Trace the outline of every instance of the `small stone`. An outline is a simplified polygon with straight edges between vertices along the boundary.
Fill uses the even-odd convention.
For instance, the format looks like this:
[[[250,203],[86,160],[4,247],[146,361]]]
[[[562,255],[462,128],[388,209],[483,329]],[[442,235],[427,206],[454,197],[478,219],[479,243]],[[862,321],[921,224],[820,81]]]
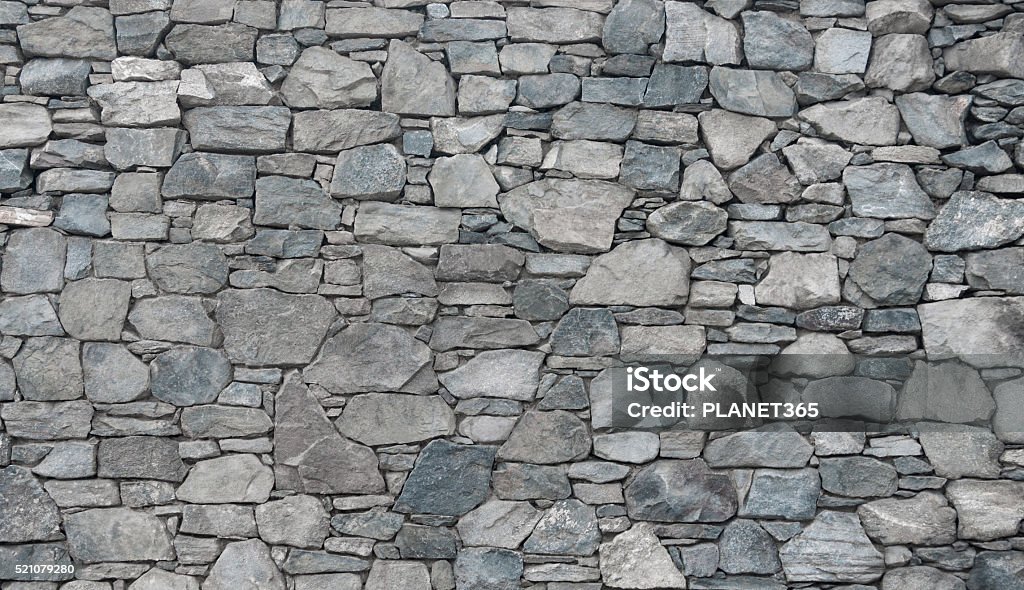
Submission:
[[[70,335],[83,340],[102,340],[113,341],[120,340],[121,332],[128,309],[132,286],[126,282],[109,279],[84,279],[68,283],[61,295],[59,316],[64,327]]]
[[[1017,201],[998,198],[988,193],[957,191],[939,212],[926,230],[924,243],[929,250],[945,252],[982,248],[993,248],[1007,244],[1019,238],[1024,232],[1024,222],[1019,223],[1015,220],[1020,219],[1020,206]]]
[[[314,181],[295,179],[279,176],[263,176],[256,181],[256,207],[253,222],[260,225],[283,227],[297,227],[329,230],[337,227],[340,221],[342,207],[327,195],[321,186]],[[193,226],[193,237],[197,232]]]
[[[159,82],[120,82],[90,86],[88,95],[101,106],[101,119],[104,124],[114,126],[137,127],[173,126],[179,123],[181,115],[177,102],[178,81],[163,81]]]
[[[172,53],[176,60],[188,65],[208,63],[254,62],[254,47],[258,33],[258,29],[237,23],[227,23],[215,26],[195,24],[176,24],[164,40],[167,49]]]
[[[931,219],[934,215],[934,206],[927,195],[919,186],[910,167],[904,164],[882,163],[868,166],[850,166],[843,172],[843,181],[853,203],[854,213],[859,216],[883,218],[883,219],[913,217],[920,219]]]
[[[88,61],[67,59],[48,59],[39,58],[28,61],[24,66],[19,77],[23,93],[31,95],[70,96],[85,96],[88,83],[88,77],[91,72],[91,66]]]
[[[1024,67],[1016,57],[1024,47],[1024,37],[1020,33],[1002,32],[990,36],[967,40],[945,49],[943,55],[948,71],[964,71],[979,74],[993,74],[997,76],[1017,78],[1024,77]]]
[[[0,538],[5,543],[22,543],[63,539],[60,529],[60,514],[57,506],[29,470],[18,466],[8,466],[0,471],[0,517]]]
[[[218,107],[199,107],[189,110],[183,118],[184,125],[188,131],[192,145],[196,150],[227,151],[245,153],[266,153],[284,150],[287,134],[291,121],[290,111],[286,107],[272,106],[220,106]]]
[[[515,502],[500,500],[490,500],[461,517],[457,526],[461,539],[466,546],[487,546],[510,549],[516,549],[530,535],[542,514],[527,502]]]
[[[151,277],[158,286],[169,292],[188,294],[215,292],[226,284],[228,272],[227,260],[218,246],[194,243],[185,245],[168,245],[147,255],[146,264]]]
[[[771,204],[776,203],[788,203],[796,200],[801,196],[802,188],[799,181],[779,159],[776,154],[763,154],[732,173],[729,177],[729,188],[733,194],[745,203]]]
[[[422,394],[437,384],[429,367],[431,354],[426,345],[414,339],[399,327],[379,324],[354,324],[343,330],[325,343],[316,359],[304,372],[305,382],[318,384],[334,393],[350,393],[387,390]],[[380,372],[385,365],[389,368],[386,376]]]
[[[702,202],[677,202],[657,209],[647,218],[647,227],[651,234],[671,243],[694,246],[703,246],[725,231],[728,217],[726,212],[710,203]]]
[[[1024,482],[1014,481],[985,481],[965,479],[948,483],[946,492],[957,513],[958,519],[957,537],[961,539],[987,541],[1014,535],[1024,515],[1022,500],[1024,496]]]
[[[508,34],[513,42],[572,43],[601,41],[604,17],[594,12],[561,7],[541,9],[515,7],[506,10]]]
[[[877,496],[884,497],[892,495],[897,490],[897,477],[896,470],[888,464],[871,458],[854,456],[828,459],[821,459],[820,470],[823,489],[829,492],[852,497],[868,497]]]
[[[44,144],[53,129],[49,113],[44,107],[25,103],[7,103],[0,106],[0,124],[6,130],[0,140],[0,148],[29,147]]]
[[[871,58],[865,78],[865,83],[870,87],[883,87],[902,92],[927,90],[936,77],[931,67],[932,61],[927,39],[922,35],[900,34],[884,35],[875,40]]]
[[[769,272],[755,289],[756,300],[763,305],[777,305],[790,308],[807,309],[838,303],[840,298],[838,273],[835,257],[829,254],[800,254],[786,252],[772,256],[770,264]],[[799,284],[793,282],[793,277],[803,277]]]
[[[590,451],[591,443],[590,438],[583,423],[572,414],[564,411],[556,410],[547,412],[534,411],[526,413],[513,430],[508,439],[499,451],[499,459],[539,464],[552,464],[581,459]],[[544,438],[543,432],[557,435],[564,444],[557,447],[543,444]]]
[[[708,68],[701,66],[680,66],[660,63],[655,66],[644,93],[642,104],[646,107],[662,107],[698,103],[708,85]],[[649,112],[645,115],[641,112],[639,117],[658,116],[658,114]],[[637,139],[644,139],[638,136]]]
[[[928,95],[923,93],[912,93],[895,97],[895,102],[906,125],[913,136],[916,143],[940,149],[959,146],[967,144],[964,122],[968,109],[972,101],[970,96],[959,96],[953,97]]]
[[[101,440],[98,451],[98,459],[99,467],[97,473],[98,477],[117,478],[151,479],[175,482],[182,482],[189,468],[181,461],[177,441],[158,437],[144,436],[121,437]]]
[[[755,574],[770,574],[782,569],[772,537],[753,520],[737,519],[725,527],[719,540],[719,568],[730,574],[750,573]]]
[[[452,434],[455,426],[454,414],[440,397],[392,394],[371,394],[354,397],[350,400],[336,425],[341,433],[363,444],[373,445],[410,443]]]
[[[539,370],[543,360],[543,354],[531,351],[507,350],[496,350],[492,351],[482,351],[456,370],[440,375],[439,379],[452,395],[461,399],[466,399],[486,395],[494,395],[500,392],[500,397],[524,401],[533,399],[539,384]]]
[[[652,0],[627,0],[616,5],[606,18],[603,27],[602,44],[606,51],[614,54],[621,53],[646,54],[649,45],[659,42],[665,27],[665,15],[661,4]]]
[[[787,117],[796,113],[797,107],[795,96],[778,75],[772,72],[760,70],[737,70],[720,67],[711,69],[709,81],[710,92],[724,109],[748,115],[770,117]]]
[[[193,238],[218,243],[228,243],[242,241],[252,237],[255,233],[251,219],[252,211],[247,208],[232,205],[212,204],[198,206],[193,222],[192,233]]]
[[[822,490],[818,472],[814,469],[806,468],[797,470],[785,469],[758,469],[753,472],[749,490],[738,512],[740,516],[759,518],[781,518],[793,520],[811,520],[815,516],[817,503]]]
[[[286,590],[285,580],[272,558],[270,549],[258,539],[228,543],[209,571],[209,575],[203,585],[205,590],[227,590],[238,587],[238,580],[244,580],[254,588],[269,590]]]
[[[7,242],[0,274],[0,286],[5,293],[18,293],[56,292],[62,289],[64,282],[64,268],[66,257],[66,240],[61,234],[51,229],[42,228],[12,230]]]
[[[219,350],[199,347],[182,347],[159,354],[152,362],[151,367],[152,392],[154,396],[163,401],[180,406],[188,406],[213,402],[219,393],[231,380],[231,367],[226,357]]]
[[[776,132],[776,125],[771,120],[743,115],[724,110],[715,109],[703,112],[698,116],[702,136],[716,166],[726,170],[733,169],[746,164],[761,144]]]
[[[428,590],[432,588],[429,573],[426,564],[412,561],[388,561],[378,560],[373,563],[366,581],[365,590],[388,590],[392,589],[413,590]]]
[[[915,303],[919,300],[921,292],[931,270],[931,257],[920,243],[896,234],[888,234],[879,239],[860,245],[856,257],[850,267],[849,276],[865,294],[880,305],[902,305]]]
[[[397,246],[411,246],[434,245],[458,241],[458,229],[461,219],[460,212],[449,209],[430,207],[413,207],[369,201],[361,204],[356,216],[354,232],[358,240],[374,244],[385,244]]]

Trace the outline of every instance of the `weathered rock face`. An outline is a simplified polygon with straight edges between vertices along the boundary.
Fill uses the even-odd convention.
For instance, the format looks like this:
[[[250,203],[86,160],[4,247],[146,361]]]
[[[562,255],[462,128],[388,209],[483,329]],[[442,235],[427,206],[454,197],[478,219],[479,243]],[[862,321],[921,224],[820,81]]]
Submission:
[[[114,0],[82,3],[0,0],[0,578],[2,587],[78,590],[507,590],[869,588],[881,590],[1019,590],[1021,574],[1024,318],[1024,23],[1015,4],[913,0],[554,0],[326,2],[322,0]],[[827,420],[795,428],[757,419],[703,418],[652,431],[626,421],[614,380],[637,364],[710,372],[717,391],[691,393],[689,400],[817,404]],[[11,565],[73,565],[77,570],[16,572]],[[860,420],[904,423],[862,429]]]

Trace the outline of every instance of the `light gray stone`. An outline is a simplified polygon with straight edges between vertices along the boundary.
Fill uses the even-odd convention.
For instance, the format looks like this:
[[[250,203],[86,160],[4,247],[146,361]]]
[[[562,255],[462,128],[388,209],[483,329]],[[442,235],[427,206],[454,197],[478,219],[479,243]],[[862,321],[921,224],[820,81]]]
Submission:
[[[677,305],[684,302],[688,292],[691,263],[689,257],[684,250],[657,239],[649,239],[624,243],[608,253],[595,258],[586,276],[577,282],[570,294],[570,302],[579,305],[609,305],[666,306]],[[658,281],[651,281],[652,277],[657,277]]]
[[[381,76],[382,111],[404,115],[439,116],[454,116],[456,112],[455,84],[443,65],[432,61],[402,41],[392,40],[388,48],[388,59]]]
[[[377,99],[377,80],[368,64],[355,61],[322,47],[310,47],[305,49],[293,66],[281,87],[281,95],[287,105],[294,108],[323,108],[330,109],[368,106]]]

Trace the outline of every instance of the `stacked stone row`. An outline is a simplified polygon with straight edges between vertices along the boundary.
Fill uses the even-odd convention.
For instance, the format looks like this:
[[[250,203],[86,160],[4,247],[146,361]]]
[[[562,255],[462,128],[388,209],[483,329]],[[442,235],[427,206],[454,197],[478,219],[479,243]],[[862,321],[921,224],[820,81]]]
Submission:
[[[1024,14],[1016,2],[960,4],[943,0],[532,0],[432,2],[421,0],[116,0],[77,3],[0,1],[0,237],[0,586],[5,590],[548,590],[653,589],[1019,590],[1024,587],[1024,361],[1024,203]],[[900,432],[801,432],[782,424],[739,433],[614,428],[611,370],[626,363],[691,363],[703,354],[777,354],[830,354],[828,367],[806,362],[775,390],[780,400],[884,399],[899,420],[962,425]]]

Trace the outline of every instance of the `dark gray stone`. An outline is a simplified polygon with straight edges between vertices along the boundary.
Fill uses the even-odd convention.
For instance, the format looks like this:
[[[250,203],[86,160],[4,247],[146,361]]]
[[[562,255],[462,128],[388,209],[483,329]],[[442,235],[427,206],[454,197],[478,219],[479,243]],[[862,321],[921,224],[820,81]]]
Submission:
[[[594,309],[576,308],[569,311],[558,323],[551,335],[551,347],[553,353],[566,356],[600,356],[618,354],[620,345],[619,331],[612,313],[609,309]]]
[[[153,395],[163,401],[179,406],[188,406],[213,402],[222,389],[230,383],[232,375],[232,368],[226,356],[220,350],[197,347],[181,347],[160,354],[151,362],[151,385]]]
[[[256,178],[255,159],[250,156],[217,154],[197,152],[180,156],[164,178],[161,193],[168,198],[226,199],[250,198],[253,194]]]
[[[626,507],[631,518],[661,522],[722,522],[734,516],[738,507],[735,489],[727,476],[712,473],[702,459],[689,460],[660,460],[642,468],[625,488]]]
[[[424,447],[397,500],[394,509],[399,512],[460,516],[467,513],[486,499],[490,486],[491,470],[496,451],[495,447],[479,445],[470,446],[460,445],[437,439]]]

